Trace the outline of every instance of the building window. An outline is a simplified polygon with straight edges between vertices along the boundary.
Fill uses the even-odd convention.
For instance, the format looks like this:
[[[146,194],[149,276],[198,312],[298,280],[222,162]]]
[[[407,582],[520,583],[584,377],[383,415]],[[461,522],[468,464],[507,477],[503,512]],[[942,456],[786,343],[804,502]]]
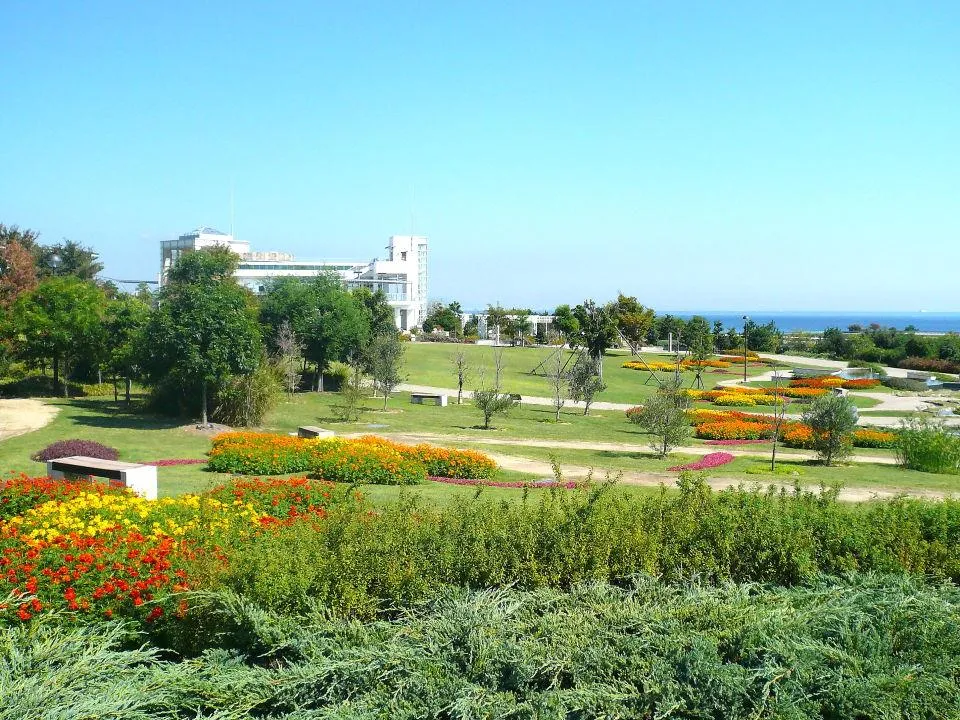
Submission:
[[[402,251],[401,254],[401,261],[406,261],[407,259],[407,253],[406,251]]]

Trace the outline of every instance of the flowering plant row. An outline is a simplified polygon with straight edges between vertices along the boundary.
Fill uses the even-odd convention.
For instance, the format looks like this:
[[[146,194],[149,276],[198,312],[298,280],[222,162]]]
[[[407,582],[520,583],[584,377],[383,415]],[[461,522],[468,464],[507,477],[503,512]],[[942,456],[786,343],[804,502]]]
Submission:
[[[215,563],[220,561],[216,541],[226,535],[251,537],[278,524],[304,518],[322,518],[329,506],[346,498],[332,484],[299,479],[262,481],[255,479],[219,487],[203,495],[188,495],[149,502],[124,490],[85,482],[62,482],[19,476],[0,483],[0,505],[7,507],[33,502],[19,514],[0,521],[0,597],[13,596],[13,603],[0,607],[0,623],[28,621],[38,612],[57,611],[111,617],[129,617],[152,622],[169,613],[183,615],[189,608],[179,594],[195,587],[188,568],[202,556]]]
[[[263,433],[233,432],[215,436],[210,454],[209,468],[217,471],[244,474],[281,474],[297,472],[312,472],[322,479],[338,482],[388,484],[409,484],[423,481],[429,475],[451,477],[490,478],[497,472],[497,466],[490,458],[476,451],[439,448],[428,445],[411,446],[372,436],[355,439],[308,439]]]
[[[576,481],[566,481],[559,483],[554,480],[546,479],[529,482],[519,481],[496,481],[480,479],[450,478],[444,477],[432,477],[429,479],[439,482],[447,484],[466,486],[482,486],[502,488],[552,488],[575,489],[578,485]]]
[[[672,372],[676,370],[676,362],[651,361],[646,363],[634,360],[623,362],[621,367],[641,371]],[[704,368],[723,369],[731,368],[731,363],[726,360],[691,360],[687,359],[680,361],[681,370],[691,370],[700,367]]]
[[[824,377],[795,379],[790,381],[790,388],[827,389],[839,387],[852,390],[861,389],[867,389],[879,386],[881,384],[879,380],[875,379],[862,378],[856,379],[847,379],[836,376],[828,376]]]
[[[723,452],[716,452],[705,455],[698,461],[691,463],[679,465],[668,468],[671,471],[697,471],[709,469],[727,464],[734,461],[734,456],[729,453]]]

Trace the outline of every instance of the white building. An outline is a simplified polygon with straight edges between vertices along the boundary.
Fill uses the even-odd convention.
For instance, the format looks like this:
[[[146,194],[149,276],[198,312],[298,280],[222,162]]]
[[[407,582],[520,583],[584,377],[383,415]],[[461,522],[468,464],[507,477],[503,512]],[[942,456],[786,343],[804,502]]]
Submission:
[[[201,227],[174,240],[161,241],[161,267],[159,283],[164,284],[167,272],[181,253],[216,246],[227,247],[241,257],[235,276],[238,282],[256,293],[263,293],[272,279],[279,277],[297,277],[307,279],[332,270],[340,275],[348,288],[367,287],[372,291],[381,290],[394,310],[396,326],[402,330],[408,330],[421,325],[427,313],[427,238],[423,236],[391,236],[386,247],[388,255],[386,260],[375,259],[368,261],[312,261],[296,260],[293,255],[281,252],[251,252],[249,242],[235,240],[233,236],[208,227]]]

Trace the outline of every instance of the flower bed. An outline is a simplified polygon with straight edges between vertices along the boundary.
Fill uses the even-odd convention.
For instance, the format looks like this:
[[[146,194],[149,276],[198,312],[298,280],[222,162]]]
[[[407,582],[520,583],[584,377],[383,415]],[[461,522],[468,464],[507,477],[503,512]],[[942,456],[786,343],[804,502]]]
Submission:
[[[162,459],[164,460],[150,461],[145,462],[141,464],[159,467],[179,466],[202,464],[209,462],[205,459]]]
[[[741,420],[733,419],[717,422],[703,423],[695,427],[695,436],[700,439],[719,440],[757,440],[767,438],[773,431],[773,424],[761,422],[749,422]]]
[[[336,482],[387,484],[411,484],[423,481],[428,474],[449,477],[490,478],[496,473],[497,466],[490,458],[476,451],[439,448],[427,445],[410,446],[370,435],[356,439],[329,438],[325,439],[307,439],[262,433],[224,433],[213,438],[209,464],[211,470],[241,474],[286,474],[300,472],[310,472],[320,479]]]
[[[897,444],[897,436],[894,432],[881,431],[870,429],[859,429],[854,431],[852,440],[855,447],[868,448],[895,448]]]
[[[880,380],[863,378],[861,379],[853,379],[845,381],[841,386],[842,388],[850,390],[869,389],[881,385]]]
[[[722,406],[747,407],[757,405],[755,399],[746,394],[740,393],[726,393],[718,396],[713,400],[714,404]]]
[[[713,446],[737,446],[755,444],[766,444],[772,441],[769,439],[725,439],[723,440],[706,440],[703,444]]]
[[[699,460],[693,463],[679,465],[668,468],[669,471],[697,471],[709,469],[727,464],[734,461],[734,456],[729,453],[721,452],[716,452],[705,455]]]
[[[482,453],[471,450],[454,450],[423,444],[412,447],[411,454],[425,466],[428,475],[447,478],[489,479],[495,475],[498,469],[494,461]]]
[[[152,622],[171,611],[183,615],[188,606],[175,595],[195,587],[186,570],[191,562],[203,558],[203,565],[220,562],[217,544],[225,537],[248,539],[280,523],[306,517],[324,518],[328,506],[356,498],[338,492],[332,484],[304,479],[246,480],[218,487],[203,495],[188,495],[151,501],[105,485],[18,476],[0,484],[0,508],[22,510],[0,524],[0,584],[4,584],[0,597],[12,592],[14,603],[0,607],[0,624],[9,618],[26,622],[39,612],[54,611],[106,617],[127,617]]]

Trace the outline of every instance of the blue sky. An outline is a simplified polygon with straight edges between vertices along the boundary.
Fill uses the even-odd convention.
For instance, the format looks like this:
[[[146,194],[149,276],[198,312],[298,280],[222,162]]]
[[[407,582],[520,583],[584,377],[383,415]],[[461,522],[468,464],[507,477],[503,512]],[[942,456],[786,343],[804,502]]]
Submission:
[[[485,2],[75,3],[8,0],[1,9],[0,80],[4,107],[0,115],[0,222],[35,228],[47,242],[69,237],[100,250],[110,278],[149,278],[158,272],[159,242],[201,224],[230,229],[230,184],[234,184],[236,233],[259,249],[287,250],[305,259],[381,256],[387,235],[413,231],[431,236],[431,294],[475,307],[494,301],[537,308],[626,292],[659,309],[960,310],[960,203],[960,3]]]

